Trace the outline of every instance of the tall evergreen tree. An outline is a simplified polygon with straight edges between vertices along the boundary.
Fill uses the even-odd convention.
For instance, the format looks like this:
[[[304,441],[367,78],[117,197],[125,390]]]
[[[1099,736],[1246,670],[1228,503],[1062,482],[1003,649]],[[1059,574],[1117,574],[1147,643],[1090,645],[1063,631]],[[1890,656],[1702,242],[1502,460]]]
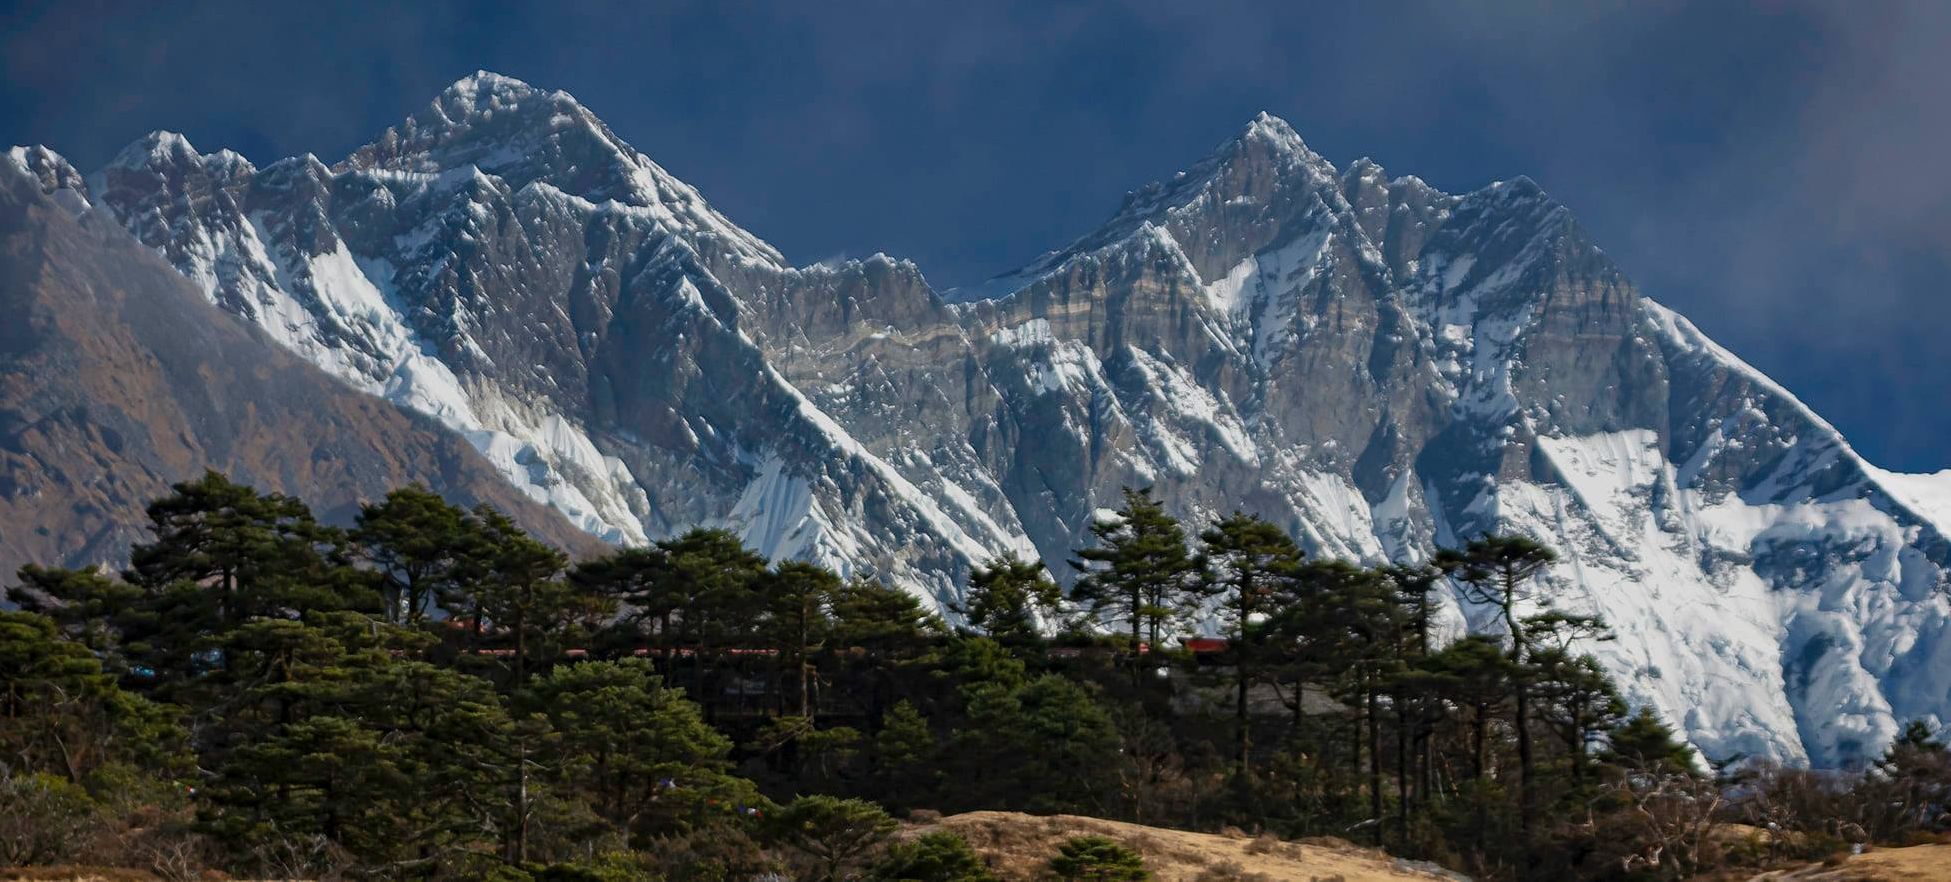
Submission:
[[[1926,721],[1914,719],[1906,722],[1886,752],[1873,763],[1874,775],[1860,787],[1870,794],[1869,826],[1873,834],[1887,841],[1900,841],[1916,833],[1941,833],[1951,826],[1951,749],[1935,737]]]
[[[1557,733],[1571,753],[1569,764],[1572,786],[1577,789],[1588,780],[1590,747],[1605,732],[1623,719],[1627,706],[1596,658],[1589,654],[1576,654],[1560,647],[1545,647],[1536,651],[1531,658],[1529,675],[1536,679],[1535,695],[1539,719]]]
[[[229,721],[217,773],[202,795],[208,806],[206,827],[242,854],[266,855],[316,837],[364,867],[391,867],[390,872],[429,873],[457,849],[486,833],[502,839],[511,827],[505,787],[515,773],[509,743],[512,726],[499,697],[481,680],[398,654],[420,638],[359,616],[329,618],[318,624],[265,620],[237,633],[229,648],[243,669],[254,671],[250,687],[231,702],[240,709]],[[253,872],[293,870],[257,865]]]
[[[581,612],[577,597],[561,579],[567,560],[563,553],[525,533],[506,516],[490,507],[480,506],[473,514],[479,543],[472,557],[471,588],[477,636],[484,618],[506,636],[512,648],[512,685],[524,685],[535,659],[562,639],[567,624]]]
[[[1610,762],[1635,770],[1686,773],[1693,772],[1692,751],[1651,708],[1642,707],[1607,732],[1607,756]]]
[[[750,619],[750,600],[755,584],[765,574],[766,560],[748,548],[732,532],[715,529],[695,529],[656,544],[665,556],[668,601],[675,607],[679,628],[679,642],[691,651],[692,669],[691,694],[703,702],[706,667],[719,647],[733,636],[742,622]]]
[[[873,851],[899,828],[899,824],[874,804],[856,799],[840,799],[829,796],[801,796],[774,814],[771,825],[783,842],[814,860],[814,875],[807,877],[817,882],[836,882],[851,877],[849,870],[862,864]]]
[[[607,662],[587,662],[561,667],[535,680],[520,704],[547,717],[554,737],[547,742],[548,766],[566,782],[571,792],[586,797],[600,815],[642,842],[689,828],[713,804],[759,804],[759,799],[748,783],[731,775],[731,741],[705,723],[697,706],[676,690],[665,687],[647,660],[627,659]]]
[[[26,567],[9,595],[28,608],[46,611],[130,681],[167,700],[192,699],[183,692],[212,689],[224,680],[205,677],[229,665],[221,646],[226,634],[257,619],[296,619],[315,611],[378,609],[379,597],[370,575],[353,568],[343,533],[316,523],[303,503],[285,496],[264,495],[212,472],[197,480],[178,484],[148,508],[154,541],[133,546],[131,566],[120,581],[98,573]]]
[[[1628,709],[1595,657],[1576,651],[1579,644],[1614,640],[1614,634],[1601,617],[1576,615],[1552,609],[1523,618],[1522,627],[1529,650],[1522,676],[1533,683],[1530,689],[1537,704],[1535,717],[1558,733],[1572,753],[1569,767],[1574,788],[1586,782],[1590,744],[1607,728],[1617,723]]]
[[[387,618],[394,623],[417,623],[427,614],[437,596],[457,590],[471,549],[467,513],[421,485],[415,484],[389,492],[382,503],[363,506],[351,537],[361,553],[380,573]]]
[[[1379,572],[1340,561],[1315,561],[1297,568],[1298,600],[1293,610],[1307,620],[1298,630],[1305,635],[1306,669],[1327,676],[1332,686],[1355,710],[1355,741],[1349,754],[1358,767],[1366,752],[1371,831],[1380,844],[1383,801],[1382,792],[1380,694],[1400,668],[1399,637],[1401,625],[1392,586]]]
[[[1470,711],[1469,727],[1470,779],[1480,781],[1491,774],[1491,723],[1506,707],[1512,691],[1510,681],[1516,673],[1504,648],[1494,639],[1481,635],[1469,635],[1430,655],[1420,666],[1419,678],[1429,694],[1440,697]]]
[[[1072,597],[1100,621],[1121,622],[1127,625],[1134,654],[1149,636],[1152,651],[1160,650],[1164,629],[1193,600],[1199,590],[1198,565],[1188,548],[1183,529],[1145,489],[1124,489],[1124,505],[1114,517],[1094,523],[1091,529],[1098,545],[1078,551],[1072,565],[1084,575],[1072,589]],[[1134,655],[1132,669],[1134,687],[1140,683],[1142,656]]]
[[[0,773],[48,772],[77,785],[108,764],[123,763],[166,775],[179,770],[183,758],[184,736],[169,709],[122,690],[86,645],[64,639],[53,619],[27,612],[0,610]]]
[[[604,556],[578,562],[569,573],[569,581],[578,590],[593,596],[607,598],[627,612],[619,628],[628,648],[652,649],[670,665],[675,653],[674,624],[683,600],[676,590],[676,582],[671,573],[669,555],[661,548],[654,546],[642,548],[622,548]]]
[[[1062,600],[1062,592],[1040,564],[1023,561],[1013,553],[976,568],[970,577],[967,606],[961,610],[967,618],[969,625],[998,640],[1024,642],[1040,638],[1038,619],[1048,620],[1055,614]]]
[[[813,654],[819,649],[831,628],[829,610],[842,584],[830,570],[804,562],[781,562],[758,582],[758,590],[766,606],[766,637],[781,658],[797,685],[797,716],[810,722],[815,714],[810,685],[815,673]]]
[[[128,642],[145,640],[157,627],[147,592],[100,569],[93,570],[49,568],[29,564],[18,573],[19,584],[9,588],[5,596],[23,610],[43,614],[58,623],[64,635],[93,651],[113,674],[128,675],[139,662],[130,660]]]
[[[897,700],[897,681],[902,671],[924,665],[934,651],[934,642],[948,630],[939,617],[924,608],[911,592],[858,578],[839,587],[832,602],[834,660],[845,672],[839,685],[863,704],[869,721],[878,721]]]
[[[1488,536],[1471,541],[1460,551],[1445,551],[1438,555],[1437,563],[1462,587],[1466,600],[1497,609],[1506,627],[1509,642],[1508,655],[1512,665],[1513,727],[1518,746],[1520,821],[1529,830],[1535,813],[1533,781],[1535,762],[1530,722],[1529,678],[1523,674],[1530,648],[1519,612],[1520,605],[1529,599],[1532,580],[1557,559],[1554,551],[1532,540],[1521,536]]]
[[[169,593],[179,602],[176,625],[183,630],[233,627],[255,616],[290,615],[306,609],[369,608],[374,604],[370,582],[352,571],[343,532],[317,523],[301,500],[278,494],[262,494],[212,471],[197,480],[173,485],[171,494],[152,503],[147,510],[154,541],[133,546],[128,580],[155,595]]]
[[[882,795],[880,801],[897,809],[915,806],[929,806],[939,775],[937,769],[936,740],[927,720],[910,701],[900,701],[886,714],[880,731],[873,737],[872,763]]]
[[[1399,659],[1388,686],[1396,713],[1397,836],[1407,842],[1410,810],[1413,799],[1427,799],[1433,760],[1432,726],[1441,719],[1441,704],[1426,701],[1425,692],[1417,682],[1419,664],[1430,655],[1436,608],[1435,592],[1443,571],[1429,564],[1398,564],[1382,567],[1377,574],[1391,586],[1397,609]]]
[[[1251,727],[1249,716],[1249,690],[1268,655],[1268,621],[1292,596],[1292,581],[1301,564],[1303,552],[1287,534],[1265,520],[1236,512],[1202,532],[1205,593],[1217,597],[1222,626],[1228,642],[1227,655],[1233,666],[1235,717],[1234,776],[1244,785],[1250,777]]]
[[[1044,675],[1013,687],[997,682],[978,683],[967,690],[967,726],[957,733],[954,755],[956,780],[967,782],[955,795],[975,806],[1000,805],[1036,812],[1102,812],[1107,805],[1120,749],[1116,723],[1085,687],[1058,675]]]

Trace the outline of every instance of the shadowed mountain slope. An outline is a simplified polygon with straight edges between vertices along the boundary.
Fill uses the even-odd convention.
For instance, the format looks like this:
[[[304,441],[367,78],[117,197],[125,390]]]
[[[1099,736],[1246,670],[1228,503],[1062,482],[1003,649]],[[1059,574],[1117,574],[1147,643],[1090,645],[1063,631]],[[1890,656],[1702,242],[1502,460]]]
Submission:
[[[188,283],[101,212],[81,212],[75,191],[56,187],[45,193],[35,180],[0,161],[0,311],[9,318],[0,325],[0,570],[9,577],[24,562],[77,565],[118,561],[143,534],[142,506],[178,482],[212,467],[258,487],[301,496],[329,521],[349,522],[358,505],[407,482],[422,481],[460,503],[492,502],[557,544],[584,552],[601,545],[509,486],[464,440],[420,416],[352,390],[210,304]]]

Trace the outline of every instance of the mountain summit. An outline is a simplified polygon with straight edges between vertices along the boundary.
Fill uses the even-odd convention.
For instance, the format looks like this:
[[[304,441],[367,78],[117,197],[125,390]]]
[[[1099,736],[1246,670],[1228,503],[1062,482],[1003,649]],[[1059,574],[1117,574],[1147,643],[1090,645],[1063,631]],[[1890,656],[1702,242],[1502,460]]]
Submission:
[[[1769,756],[1833,766],[1875,754],[1905,717],[1951,718],[1951,611],[1944,594],[1951,498],[1940,482],[1878,471],[1799,401],[1636,289],[1565,208],[1524,177],[1453,195],[1362,160],[1337,169],[1280,120],[1263,114],[1187,171],[1134,193],[1103,227],[1020,270],[973,289],[935,293],[912,264],[886,257],[794,268],[564,94],[479,72],[336,166],[303,156],[264,167],[148,138],[84,184],[50,153],[15,150],[4,163],[85,211],[110,214],[217,304],[352,386],[428,415],[469,440],[514,486],[611,542],[639,543],[700,524],[730,527],[767,555],[803,557],[908,587],[946,609],[975,563],[1008,550],[1062,562],[1124,486],[1156,486],[1182,516],[1202,521],[1240,506],[1284,525],[1319,555],[1412,561],[1490,530],[1521,531],[1553,545],[1564,558],[1544,580],[1550,605],[1606,617],[1620,639],[1593,648],[1635,701],[1656,707],[1710,757]],[[1483,611],[1452,597],[1449,628],[1493,627]]]
[[[338,169],[432,174],[474,168],[517,190],[536,184],[596,204],[611,202],[646,211],[675,234],[707,239],[743,258],[774,264],[784,263],[777,251],[712,210],[695,190],[637,152],[565,91],[543,91],[517,80],[482,70],[449,86],[426,108],[353,153]]]

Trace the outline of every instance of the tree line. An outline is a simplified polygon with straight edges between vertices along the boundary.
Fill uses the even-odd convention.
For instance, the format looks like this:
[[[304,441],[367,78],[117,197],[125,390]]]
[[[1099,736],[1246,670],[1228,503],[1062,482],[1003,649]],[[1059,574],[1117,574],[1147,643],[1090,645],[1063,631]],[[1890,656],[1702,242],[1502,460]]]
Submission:
[[[1913,725],[1882,762],[1855,775],[1823,775],[1752,764],[1717,774],[1646,709],[1633,713],[1587,647],[1611,636],[1602,620],[1538,609],[1538,581],[1554,553],[1522,536],[1484,536],[1423,563],[1373,567],[1309,556],[1276,524],[1238,513],[1188,529],[1148,491],[1132,490],[1069,563],[1078,575],[1067,597],[1041,563],[1006,557],[976,568],[949,624],[907,592],[802,562],[764,560],[725,530],[699,530],[574,563],[491,508],[462,509],[417,486],[364,507],[349,530],[318,523],[300,500],[256,491],[212,472],[148,506],[152,540],[133,547],[123,572],[25,567],[7,594],[20,611],[0,613],[0,865],[79,860],[138,865],[186,879],[208,866],[255,877],[422,879],[993,879],[953,835],[899,836],[895,817],[984,809],[1087,814],[1167,826],[1350,838],[1489,878],[1678,879],[1738,861],[1755,866],[1945,829],[1951,763],[1928,729]],[[1076,843],[1050,865],[1059,878],[1105,878],[1085,858],[1144,873],[1115,843]],[[1436,629],[1443,591],[1495,614],[1499,627],[1446,642]],[[1173,644],[1197,627],[1223,638],[1200,653]]]

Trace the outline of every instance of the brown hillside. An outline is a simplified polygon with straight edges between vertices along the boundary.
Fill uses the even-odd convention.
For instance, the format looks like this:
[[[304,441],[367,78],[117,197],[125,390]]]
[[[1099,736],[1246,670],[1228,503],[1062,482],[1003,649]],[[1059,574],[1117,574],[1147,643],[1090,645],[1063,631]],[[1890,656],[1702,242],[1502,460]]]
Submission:
[[[1101,835],[1122,841],[1142,854],[1160,882],[1222,882],[1228,880],[1279,882],[1340,879],[1344,882],[1401,882],[1464,878],[1437,869],[1395,859],[1380,852],[1337,840],[1315,839],[1305,843],[1181,831],[1072,815],[1036,816],[1018,813],[985,811],[950,816],[915,827],[914,834],[940,829],[959,833],[1007,879],[1038,879],[1060,843],[1074,836]]]
[[[1951,882],[1951,844],[1932,844],[1900,848],[1874,849],[1833,864],[1819,864],[1794,870],[1772,872],[1755,877],[1753,882]]]

